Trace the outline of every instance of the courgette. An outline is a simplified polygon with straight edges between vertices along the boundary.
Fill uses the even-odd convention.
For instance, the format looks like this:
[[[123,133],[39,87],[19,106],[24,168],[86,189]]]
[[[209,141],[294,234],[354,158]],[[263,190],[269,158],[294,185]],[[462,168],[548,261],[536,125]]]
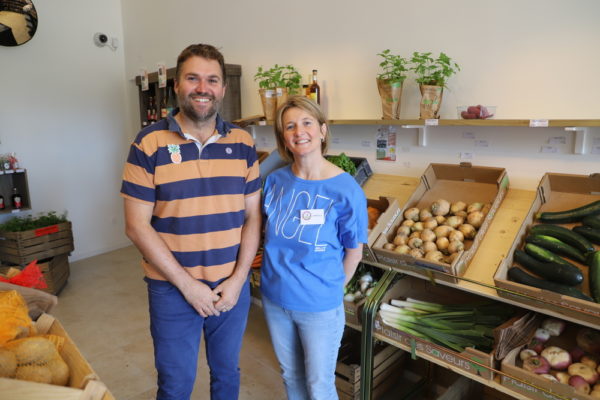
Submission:
[[[555,263],[548,263],[537,260],[521,250],[515,250],[514,255],[514,261],[518,263],[526,269],[544,279],[563,284],[573,286],[583,283],[583,275],[581,271],[578,267]]]
[[[525,240],[529,243],[539,246],[560,255],[566,256],[582,263],[586,262],[584,255],[578,250],[570,245],[563,242],[557,238],[545,235],[528,235]]]
[[[518,267],[514,266],[509,269],[507,275],[509,279],[515,282],[534,287],[581,299],[589,301],[593,301],[593,299],[584,293],[574,287],[560,284],[537,278],[529,274]]]
[[[600,200],[579,207],[567,210],[552,212],[541,212],[536,214],[536,218],[542,222],[551,223],[565,223],[579,221],[586,216],[591,215],[600,214]]]
[[[589,262],[589,272],[590,292],[592,296],[597,303],[600,303],[600,251],[597,251],[591,254]]]
[[[595,229],[600,229],[600,215],[590,215],[592,216],[587,216],[582,219],[582,223],[585,225]]]
[[[534,244],[530,243],[525,245],[525,249],[526,253],[542,262],[549,262],[556,263],[564,265],[573,266],[572,264],[561,257],[548,250]]]
[[[539,224],[532,227],[530,232],[533,234],[539,234],[554,237],[574,247],[584,254],[595,250],[593,244],[591,243],[584,237],[579,234],[561,226],[549,224]]]
[[[585,225],[583,226],[576,226],[572,228],[573,231],[588,239],[590,242],[595,243],[600,245],[600,229],[595,229]]]

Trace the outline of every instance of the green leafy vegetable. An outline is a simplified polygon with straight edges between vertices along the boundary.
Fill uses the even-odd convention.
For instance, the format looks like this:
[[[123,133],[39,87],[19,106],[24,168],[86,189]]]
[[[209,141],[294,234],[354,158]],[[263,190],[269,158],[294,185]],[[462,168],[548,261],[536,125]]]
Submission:
[[[36,217],[32,217],[31,215],[24,217],[16,217],[12,218],[0,225],[0,231],[18,232],[36,229],[61,223],[67,221],[66,214],[58,215],[53,211],[43,214],[41,214]]]
[[[339,167],[349,174],[353,176],[356,174],[356,166],[352,160],[344,153],[342,153],[336,156],[330,154],[326,157],[328,161]]]

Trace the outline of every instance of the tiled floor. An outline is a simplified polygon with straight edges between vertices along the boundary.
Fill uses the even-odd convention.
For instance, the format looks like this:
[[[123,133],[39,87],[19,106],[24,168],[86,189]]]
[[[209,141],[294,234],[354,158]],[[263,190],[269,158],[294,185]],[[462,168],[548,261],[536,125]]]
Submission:
[[[146,400],[155,398],[156,384],[156,375],[153,364],[153,352],[149,329],[146,292],[139,263],[140,257],[136,249],[132,246],[72,263],[69,282],[59,295],[58,305],[51,313],[59,319],[82,353],[102,380],[106,384],[117,400]],[[285,395],[277,363],[271,346],[269,334],[260,308],[253,305],[250,311],[248,326],[244,338],[240,364],[242,378],[240,400],[284,399]],[[196,384],[192,399],[197,400],[209,399],[208,376],[204,352],[201,352]]]

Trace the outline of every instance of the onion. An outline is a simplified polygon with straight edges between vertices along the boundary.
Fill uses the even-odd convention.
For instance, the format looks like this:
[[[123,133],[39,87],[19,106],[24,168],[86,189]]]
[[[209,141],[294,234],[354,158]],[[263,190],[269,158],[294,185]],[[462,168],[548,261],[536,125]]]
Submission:
[[[414,221],[418,221],[419,219],[419,214],[420,210],[418,208],[414,207],[405,210],[403,215],[405,219]]]
[[[454,214],[456,214],[458,212],[463,211],[467,208],[467,204],[465,202],[461,201],[457,201],[457,202],[451,204],[450,211]]]
[[[481,211],[484,205],[483,203],[479,202],[474,202],[476,203],[471,203],[467,208],[467,213],[470,213],[476,211]]]
[[[396,246],[392,243],[386,243],[383,245],[383,249],[390,250],[394,250]]]
[[[407,245],[403,245],[396,247],[394,250],[394,252],[402,254],[406,254],[410,251],[410,247]]]
[[[419,217],[420,221],[425,221],[432,217],[433,216],[429,209],[423,208],[425,209],[421,209],[419,213]]]
[[[443,216],[447,215],[450,211],[450,204],[447,200],[443,199],[439,199],[437,200],[431,204],[431,210],[433,214],[434,215],[439,216]]]
[[[463,242],[464,240],[464,236],[462,232],[458,230],[454,230],[449,233],[448,238],[451,242],[454,241],[458,241]]]
[[[421,231],[420,238],[424,241],[426,242],[431,241],[429,242],[436,240],[436,235],[432,230],[428,229],[423,229],[425,230]]]
[[[463,233],[465,239],[473,239],[475,236],[477,232],[475,228],[472,225],[468,224],[461,224],[457,229],[462,233]]]

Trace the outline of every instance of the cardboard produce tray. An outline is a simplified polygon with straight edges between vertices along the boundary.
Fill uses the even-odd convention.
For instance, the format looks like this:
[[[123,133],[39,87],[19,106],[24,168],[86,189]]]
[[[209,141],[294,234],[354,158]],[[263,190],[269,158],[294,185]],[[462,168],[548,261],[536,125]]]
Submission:
[[[380,211],[380,215],[375,226],[368,231],[368,240],[363,247],[363,260],[367,262],[376,262],[377,259],[372,249],[372,247],[378,237],[383,233],[387,233],[389,230],[391,225],[401,213],[401,209],[397,200],[391,197],[380,196],[379,199],[367,199],[367,205],[376,208]]]
[[[508,188],[508,178],[505,168],[473,166],[469,163],[457,164],[435,164],[430,164],[422,176],[421,181],[411,196],[401,208],[399,213],[395,213],[395,219],[384,223],[384,228],[371,248],[378,262],[387,265],[429,276],[431,270],[441,271],[452,276],[438,274],[435,278],[457,284],[458,278],[464,274],[497,210],[505,196]],[[465,248],[451,264],[431,261],[420,258],[415,258],[407,254],[401,254],[383,248],[383,244],[392,242],[396,231],[403,221],[403,213],[407,208],[416,207],[420,209],[429,207],[434,201],[441,198],[445,199],[450,202],[463,201],[467,203],[479,202],[490,203],[491,207],[474,239],[465,241]]]
[[[524,395],[531,399],[548,400],[562,400],[566,399],[575,400],[593,400],[594,398],[588,395],[575,391],[575,388],[569,385],[551,381],[536,374],[528,371],[517,365],[518,363],[519,354],[523,347],[519,347],[512,350],[501,363],[501,371],[507,374],[501,374],[501,384],[509,389]],[[569,347],[561,347],[568,351]]]
[[[74,250],[72,230],[71,222],[66,222],[57,224],[42,228],[19,232],[14,232],[0,231],[0,259],[4,262],[20,265],[24,265],[36,259],[43,259],[53,257],[60,254],[68,254]]]
[[[600,326],[600,304],[521,284],[508,280],[507,275],[508,269],[514,265],[513,254],[516,249],[522,249],[526,237],[531,226],[537,223],[535,216],[537,212],[565,210],[587,204],[600,199],[600,175],[589,176],[551,173],[546,173],[538,186],[535,199],[505,258],[499,265],[494,276],[495,285],[503,290],[497,290],[499,296],[525,304],[530,308],[548,310],[571,318],[578,321],[584,321]],[[568,260],[580,268],[585,279],[580,287],[583,292],[589,295],[588,267],[570,259]],[[571,223],[561,225],[568,228],[580,223]],[[596,250],[600,249],[596,244]]]
[[[0,378],[0,398],[14,400],[115,400],[112,395],[98,377],[69,336],[59,321],[49,314],[42,314],[35,323],[39,334],[54,334],[65,338],[64,345],[60,353],[70,370],[69,386],[62,386],[25,381],[7,378]]]
[[[492,380],[495,363],[493,352],[488,353],[469,347],[460,353],[439,345],[424,340],[385,324],[384,324],[378,312],[374,324],[374,333],[389,339],[399,347],[414,354],[418,357],[422,356],[427,359],[435,360],[436,363],[444,367],[455,370],[461,370],[466,373],[476,375],[488,380]],[[407,276],[397,281],[386,293],[380,302],[389,304],[389,300],[409,297],[414,299],[445,304],[457,304],[478,301],[482,300],[477,296],[471,295],[465,292],[447,287],[433,284],[427,281],[413,277]]]

